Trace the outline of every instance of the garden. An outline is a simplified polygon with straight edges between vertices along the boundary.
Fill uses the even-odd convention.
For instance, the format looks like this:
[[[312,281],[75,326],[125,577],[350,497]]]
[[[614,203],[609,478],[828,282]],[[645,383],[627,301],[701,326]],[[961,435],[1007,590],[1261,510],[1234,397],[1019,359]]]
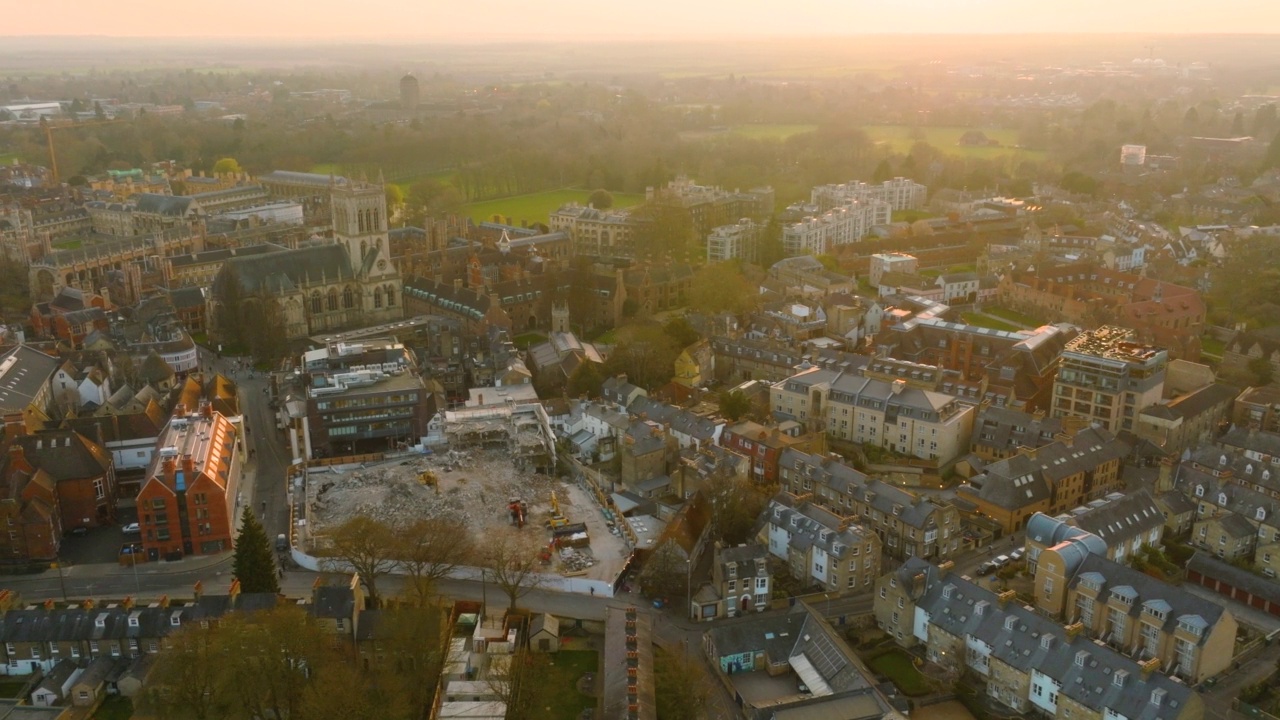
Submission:
[[[597,702],[595,697],[582,693],[579,682],[587,674],[597,675],[598,669],[598,652],[591,650],[562,651],[549,655],[550,661],[545,667],[545,675],[539,680],[548,690],[540,695],[544,700],[542,707],[532,708],[529,717],[534,719],[559,720],[579,717],[584,710],[596,708]]]

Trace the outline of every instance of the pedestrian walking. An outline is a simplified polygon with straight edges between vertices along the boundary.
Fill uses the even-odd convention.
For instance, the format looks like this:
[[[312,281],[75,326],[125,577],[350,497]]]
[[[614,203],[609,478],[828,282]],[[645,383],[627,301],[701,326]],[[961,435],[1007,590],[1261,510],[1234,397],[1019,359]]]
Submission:
[[[594,587],[591,587],[590,589],[590,593],[593,597],[595,595],[595,591]]]

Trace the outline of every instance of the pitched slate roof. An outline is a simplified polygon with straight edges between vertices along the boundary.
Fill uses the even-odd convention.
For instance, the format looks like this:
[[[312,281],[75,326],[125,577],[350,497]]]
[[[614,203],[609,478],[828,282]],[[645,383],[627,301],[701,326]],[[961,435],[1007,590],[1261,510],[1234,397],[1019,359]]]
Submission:
[[[976,418],[972,439],[972,444],[1011,450],[1015,450],[1019,447],[1040,447],[1054,441],[1055,436],[1062,432],[1062,419],[1058,418],[1039,416],[1019,410],[992,405],[983,407]]]
[[[32,464],[48,473],[56,480],[92,478],[106,474],[113,462],[110,454],[99,444],[72,430],[57,429],[19,437],[16,441],[22,445],[24,453]]]
[[[198,208],[198,204],[189,196],[178,196],[149,193],[140,193],[133,196],[131,200],[136,212],[156,214],[172,217],[182,217],[192,210],[193,206]]]
[[[238,257],[227,260],[215,283],[215,289],[221,288],[222,284],[232,271],[245,292],[252,293],[264,292],[270,294],[291,291],[309,282],[339,282],[354,278],[349,257],[345,246],[334,243],[327,243],[266,253],[252,257]]]
[[[1142,615],[1144,606],[1153,602],[1164,603],[1158,607],[1166,613],[1162,627],[1171,633],[1179,621],[1185,618],[1199,617],[1206,628],[1211,628],[1219,622],[1226,612],[1220,604],[1200,597],[1181,587],[1164,582],[1124,564],[1113,561],[1102,556],[1090,554],[1084,561],[1075,575],[1069,582],[1069,586],[1074,588],[1083,580],[1089,580],[1097,585],[1101,597],[1106,597],[1113,588],[1131,588],[1136,594],[1137,600],[1130,606],[1129,616],[1136,617]],[[1208,640],[1209,633],[1201,633],[1200,644]],[[1149,615],[1143,620],[1149,624],[1157,619]],[[1088,578],[1081,577],[1090,573]]]
[[[60,364],[58,359],[24,345],[19,346],[0,356],[0,414],[18,413],[24,410],[44,388]]]
[[[792,469],[799,475],[817,484],[824,485],[839,493],[853,495],[882,513],[887,517],[896,517],[906,525],[922,529],[936,527],[936,514],[942,508],[925,497],[915,495],[898,487],[870,478],[856,469],[837,460],[788,448],[783,451],[779,460],[779,467]]]
[[[1110,547],[1144,535],[1151,530],[1163,525],[1164,517],[1154,499],[1146,489],[1140,489],[1136,492],[1128,494],[1112,493],[1103,501],[1096,501],[1071,513],[1071,523],[1102,538]]]
[[[1080,431],[1067,442],[1057,441],[1036,450],[1034,457],[1030,454],[1021,454],[992,463],[979,475],[973,477],[959,491],[1007,509],[1021,508],[1052,497],[1052,483],[1082,472],[1091,472],[1103,463],[1123,458],[1128,454],[1129,448],[1105,430],[1094,426]]]
[[[789,533],[791,546],[800,549],[818,546],[834,557],[843,558],[851,555],[851,550],[858,548],[873,535],[872,531],[859,524],[845,524],[844,520],[831,511],[809,502],[799,501],[789,493],[783,492],[773,498],[763,514],[763,521],[776,527],[783,528]]]
[[[934,566],[917,558],[910,558],[898,571],[899,582],[910,588],[913,577],[924,575],[925,585],[921,596],[916,599],[917,607],[928,613],[929,623],[956,637],[973,637],[989,646],[991,657],[1026,672],[1037,671],[1057,681],[1059,693],[1100,714],[1108,708],[1132,720],[1172,720],[1180,715],[1188,702],[1194,702],[1194,690],[1157,672],[1145,676],[1137,663],[1106,646],[1097,644],[1083,634],[1067,639],[1061,625],[1015,602],[1002,606],[995,594],[954,573],[942,573]],[[1121,669],[1128,674],[1122,685],[1115,685],[1112,675]],[[1151,701],[1155,690],[1160,690],[1161,702],[1157,705]],[[1078,665],[1075,658],[1082,652],[1086,661]]]

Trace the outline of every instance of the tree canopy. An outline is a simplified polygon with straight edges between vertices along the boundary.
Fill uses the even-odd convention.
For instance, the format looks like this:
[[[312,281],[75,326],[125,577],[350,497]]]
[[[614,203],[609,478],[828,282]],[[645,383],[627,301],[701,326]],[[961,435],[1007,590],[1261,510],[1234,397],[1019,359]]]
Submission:
[[[701,312],[710,313],[728,312],[737,315],[755,309],[758,293],[754,292],[752,287],[738,264],[733,262],[724,262],[704,266],[696,271],[690,285],[689,296],[689,306]]]
[[[613,195],[607,190],[600,188],[593,191],[590,195],[588,201],[590,205],[597,209],[604,210],[612,208],[614,201]]]
[[[243,170],[239,163],[235,158],[229,157],[224,157],[215,162],[212,169],[214,173],[241,173]]]

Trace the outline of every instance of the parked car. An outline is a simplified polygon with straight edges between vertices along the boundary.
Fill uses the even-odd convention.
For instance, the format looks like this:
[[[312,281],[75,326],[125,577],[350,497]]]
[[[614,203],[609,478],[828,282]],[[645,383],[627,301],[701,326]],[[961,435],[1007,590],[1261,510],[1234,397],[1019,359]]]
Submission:
[[[995,557],[991,562],[995,563],[996,569],[1002,568],[1006,566],[1011,562],[1011,558],[1007,555],[1002,554]]]
[[[984,562],[978,567],[977,572],[979,576],[984,576],[992,573],[1001,567],[996,564],[994,560],[989,560]]]
[[[1025,548],[1019,548],[1012,551],[1009,555],[1010,559],[1015,562],[1019,562],[1023,560],[1025,556]]]
[[[285,551],[289,549],[289,542],[287,536],[284,534],[279,534],[276,539],[276,549],[279,551]]]
[[[140,527],[139,523],[135,522],[124,525],[122,529],[123,533],[128,534],[140,534]]]
[[[89,532],[89,528],[86,526],[77,526],[67,531],[67,534],[73,536],[84,536]]]

